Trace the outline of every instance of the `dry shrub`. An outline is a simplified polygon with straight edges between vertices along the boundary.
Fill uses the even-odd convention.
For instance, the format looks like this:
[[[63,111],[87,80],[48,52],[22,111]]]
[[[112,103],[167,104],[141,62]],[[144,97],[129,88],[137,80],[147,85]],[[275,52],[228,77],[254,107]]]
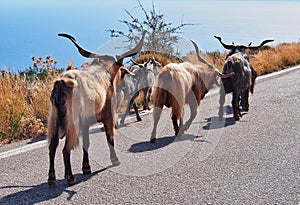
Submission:
[[[33,137],[37,137],[43,135],[47,132],[47,128],[46,123],[45,123],[39,118],[31,114],[29,114],[27,115],[21,119],[20,128],[19,139],[28,139]]]
[[[18,133],[21,119],[28,110],[27,104],[25,100],[26,96],[26,91],[27,85],[26,81],[21,79],[18,75],[7,73],[9,72],[4,72],[0,77],[0,94],[1,92],[0,101],[0,108],[1,106],[0,117],[1,121],[0,126],[0,135],[1,141],[10,142],[18,137]]]
[[[50,95],[52,86],[53,78],[58,75],[57,71],[51,69],[46,72],[46,78],[42,81],[36,77],[34,81],[28,79],[26,75],[14,74],[7,72],[2,72],[0,76],[0,117],[1,121],[0,126],[0,144],[9,143],[16,140],[31,138],[46,134],[47,130],[47,120],[50,108]]]
[[[282,43],[284,44],[279,44],[273,48],[265,49],[261,50],[257,53],[251,56],[251,62],[254,68],[258,73],[260,75],[283,69],[300,64],[300,44],[298,43]]]
[[[32,110],[33,115],[38,119],[41,119],[46,124],[50,108],[50,98],[52,83],[52,79],[47,78],[49,79],[48,80],[44,82],[38,79],[28,88],[28,94],[27,99],[28,97],[28,102]]]

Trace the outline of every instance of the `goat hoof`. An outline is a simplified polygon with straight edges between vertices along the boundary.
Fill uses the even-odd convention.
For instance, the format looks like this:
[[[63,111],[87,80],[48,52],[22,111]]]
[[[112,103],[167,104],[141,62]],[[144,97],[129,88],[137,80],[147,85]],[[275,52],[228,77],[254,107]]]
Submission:
[[[141,117],[137,117],[137,121],[142,121]]]
[[[67,184],[70,186],[72,186],[76,184],[76,179],[72,176],[67,176],[65,177],[67,181]]]
[[[74,179],[72,180],[67,180],[67,184],[70,186],[72,186],[76,184],[76,180]]]
[[[181,137],[184,133],[184,131],[185,130],[181,129],[176,133],[175,134],[176,137]]]
[[[120,160],[119,162],[118,158],[113,158],[115,159],[111,159],[112,164],[113,166],[117,166],[120,165]]]
[[[152,138],[151,140],[150,138],[150,143],[155,143],[156,142],[156,138]]]
[[[234,117],[236,121],[239,121],[240,119],[240,117],[238,116],[236,116]]]
[[[87,175],[92,173],[90,168],[83,168],[82,171],[84,175]]]
[[[48,185],[51,187],[54,187],[56,184],[56,178],[54,173],[49,173],[48,181]]]
[[[56,183],[56,182],[55,178],[54,180],[52,179],[48,179],[48,185],[51,187],[55,187]]]

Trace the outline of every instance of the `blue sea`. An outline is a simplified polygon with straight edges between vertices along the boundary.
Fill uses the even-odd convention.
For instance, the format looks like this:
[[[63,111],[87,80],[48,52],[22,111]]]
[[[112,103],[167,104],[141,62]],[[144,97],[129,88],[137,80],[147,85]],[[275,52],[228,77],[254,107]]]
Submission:
[[[1,27],[0,50],[0,70],[21,71],[32,66],[32,56],[45,58],[48,54],[58,62],[57,68],[65,68],[69,60],[73,61],[76,66],[80,66],[86,59],[80,56],[75,47],[67,40],[56,35],[61,32],[69,33],[75,37],[80,45],[89,50],[104,54],[118,54],[122,52],[116,48],[121,46],[122,42],[110,37],[109,29],[127,31],[126,26],[119,20],[131,20],[124,10],[129,11],[134,16],[140,18],[144,17],[137,0],[119,1],[120,0],[100,1],[86,0],[62,1],[54,0],[50,1],[30,0],[25,1],[21,0],[2,0],[0,4],[0,23]],[[140,0],[147,11],[151,10],[153,2],[158,13],[164,14],[166,21],[175,26],[185,23],[196,24],[192,26],[187,26],[178,34],[184,39],[192,39],[197,42],[202,51],[225,51],[212,36],[221,35],[226,43],[247,44],[257,45],[266,38],[271,38],[275,40],[272,45],[284,42],[299,42],[300,36],[300,1],[256,1],[196,0],[157,0],[151,1]],[[177,49],[183,53],[192,48],[191,44],[186,40],[179,44]]]

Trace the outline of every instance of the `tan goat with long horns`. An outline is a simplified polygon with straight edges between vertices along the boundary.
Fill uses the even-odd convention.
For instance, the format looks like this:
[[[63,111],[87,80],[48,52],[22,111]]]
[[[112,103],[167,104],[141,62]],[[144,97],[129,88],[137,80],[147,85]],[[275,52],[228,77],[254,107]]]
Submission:
[[[142,49],[145,32],[143,32],[142,38],[135,48],[117,57],[96,54],[85,50],[78,45],[74,37],[67,34],[60,34],[58,35],[70,39],[77,48],[82,56],[95,59],[90,63],[85,63],[82,70],[68,70],[61,74],[54,84],[51,96],[51,110],[49,118],[48,135],[50,164],[48,182],[49,186],[55,186],[55,178],[54,159],[57,146],[60,138],[66,136],[65,145],[63,149],[63,153],[65,169],[65,177],[69,185],[74,185],[76,181],[72,173],[70,158],[70,151],[78,145],[78,138],[81,133],[83,137],[83,159],[82,170],[85,175],[91,173],[88,154],[89,142],[89,126],[94,123],[99,122],[103,122],[110,151],[110,158],[113,165],[119,165],[119,161],[114,148],[114,130],[116,119],[115,120],[116,98],[116,87],[124,75],[127,70],[123,63],[123,59],[137,54]]]

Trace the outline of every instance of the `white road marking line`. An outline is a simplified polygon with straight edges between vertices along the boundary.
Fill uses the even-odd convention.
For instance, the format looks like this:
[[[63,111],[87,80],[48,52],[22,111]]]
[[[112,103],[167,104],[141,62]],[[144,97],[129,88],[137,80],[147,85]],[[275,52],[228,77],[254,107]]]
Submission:
[[[22,153],[35,149],[46,146],[47,145],[47,141],[46,140],[42,140],[44,141],[40,141],[35,143],[30,144],[17,148],[4,152],[0,153],[0,159],[6,158],[8,157]]]
[[[42,141],[41,141],[30,144],[17,148],[7,151],[0,153],[0,159],[8,158],[8,157],[23,153],[29,151],[46,146],[48,144],[47,141],[48,140],[44,140]],[[257,78],[257,81],[261,81],[261,80],[277,76],[293,71],[300,68],[300,66],[295,66],[297,67],[294,67],[286,69],[272,73],[261,76]],[[219,89],[214,89],[207,94],[207,96],[211,96],[215,95],[219,93]],[[90,129],[90,131],[94,129],[98,129],[102,127],[102,125],[95,125],[97,126],[92,126]],[[141,113],[142,116],[150,113],[152,111],[148,112]],[[136,116],[131,116],[126,118],[127,120],[130,119],[134,118]]]

